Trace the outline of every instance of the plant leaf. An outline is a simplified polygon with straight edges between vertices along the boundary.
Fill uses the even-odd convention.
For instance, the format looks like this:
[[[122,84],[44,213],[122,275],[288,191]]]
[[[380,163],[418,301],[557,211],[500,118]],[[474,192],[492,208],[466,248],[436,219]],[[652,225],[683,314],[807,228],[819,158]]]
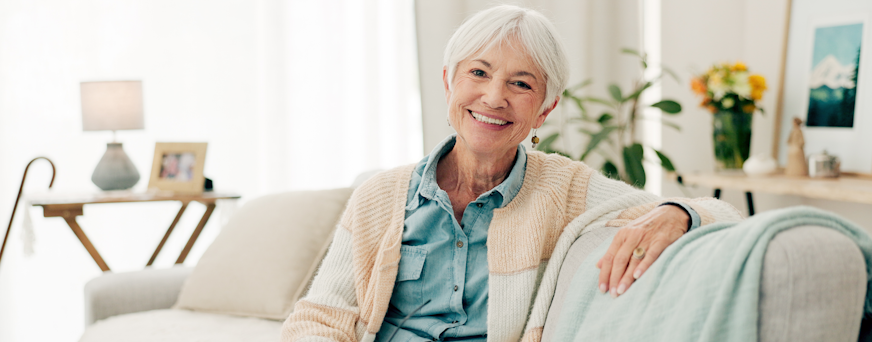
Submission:
[[[622,47],[621,52],[627,54],[631,54],[641,58],[643,58],[643,56],[637,51],[633,49],[627,48],[623,48]]]
[[[615,105],[611,102],[607,100],[595,97],[588,97],[580,99],[583,101],[593,102],[612,107]]]
[[[667,156],[658,150],[653,150],[655,151],[660,160],[660,163],[662,167],[666,170],[670,172],[675,172],[675,169],[673,164]]]
[[[619,103],[624,101],[623,100],[620,88],[615,84],[611,84],[608,88],[610,94],[615,101]]]
[[[663,73],[670,75],[676,82],[680,83],[680,80],[676,73],[670,69],[666,67],[661,66]]]
[[[542,140],[537,146],[536,150],[542,151],[548,153],[555,153],[559,151],[554,150],[551,146],[557,138],[559,138],[560,133],[554,133],[542,139]]]
[[[643,155],[644,151],[642,145],[638,143],[632,144],[634,145],[626,146],[623,151],[624,164],[629,183],[635,187],[639,188],[643,188],[646,182],[646,177],[643,165],[642,166]]]
[[[659,108],[664,112],[670,114],[675,114],[680,113],[682,109],[680,104],[675,101],[671,100],[663,100],[651,105],[651,107]]]
[[[601,170],[606,177],[617,180],[621,180],[618,170],[614,163],[611,163],[613,162],[607,160],[602,167]]]
[[[638,89],[633,93],[629,95],[625,98],[625,100],[629,100],[634,99],[641,95],[641,93],[645,91],[647,89],[652,86],[652,82],[646,82],[643,86]]]
[[[588,79],[584,81],[571,87],[566,89],[564,93],[569,92],[574,92],[574,91],[590,85],[593,81],[592,79]]]
[[[661,124],[672,128],[680,132],[681,130],[680,126],[672,122],[666,121],[664,120],[660,120]]]
[[[603,124],[607,123],[609,121],[615,117],[611,114],[607,112],[606,112],[602,114],[597,120],[598,123]]]
[[[584,152],[578,160],[584,161],[588,154],[595,149],[600,142],[607,138],[610,133],[617,128],[613,126],[604,126],[600,131],[592,135],[590,140]]]

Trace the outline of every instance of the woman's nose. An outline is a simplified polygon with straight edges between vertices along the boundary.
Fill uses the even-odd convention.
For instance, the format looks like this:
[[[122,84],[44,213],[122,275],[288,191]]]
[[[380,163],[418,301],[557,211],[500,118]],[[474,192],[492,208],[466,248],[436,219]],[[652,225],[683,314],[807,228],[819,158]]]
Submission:
[[[482,98],[482,102],[489,107],[494,109],[503,108],[507,107],[507,101],[505,92],[506,90],[503,82],[493,80],[488,83],[484,90]]]

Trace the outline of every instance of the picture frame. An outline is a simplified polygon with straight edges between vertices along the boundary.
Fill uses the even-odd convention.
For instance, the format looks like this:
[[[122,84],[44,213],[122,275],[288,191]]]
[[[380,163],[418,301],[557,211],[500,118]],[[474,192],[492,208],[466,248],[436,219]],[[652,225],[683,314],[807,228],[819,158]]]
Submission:
[[[157,142],[155,146],[155,150],[148,188],[184,194],[198,194],[203,192],[205,178],[203,172],[207,147],[207,143]]]
[[[841,170],[851,173],[872,174],[872,151],[866,147],[872,146],[872,67],[872,0],[790,0],[788,7],[788,16],[782,60],[781,90],[776,111],[773,153],[780,165],[785,165],[787,158],[787,142],[795,116],[803,120],[804,150],[807,155],[824,151],[839,157],[841,161]]]

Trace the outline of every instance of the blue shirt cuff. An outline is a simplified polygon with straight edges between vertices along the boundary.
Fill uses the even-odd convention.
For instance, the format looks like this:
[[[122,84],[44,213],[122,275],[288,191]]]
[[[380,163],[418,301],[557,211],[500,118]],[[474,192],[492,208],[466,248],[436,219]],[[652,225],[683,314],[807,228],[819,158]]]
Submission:
[[[681,208],[688,214],[691,219],[689,223],[688,232],[691,230],[700,226],[700,217],[698,213],[688,205],[681,202],[670,201],[660,204],[659,206],[667,205],[671,205],[676,206]]]

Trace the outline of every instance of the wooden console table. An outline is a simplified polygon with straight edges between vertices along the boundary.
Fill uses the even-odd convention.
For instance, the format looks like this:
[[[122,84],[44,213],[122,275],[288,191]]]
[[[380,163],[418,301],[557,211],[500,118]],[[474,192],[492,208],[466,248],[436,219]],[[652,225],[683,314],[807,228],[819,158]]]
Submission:
[[[782,174],[777,174],[764,176],[724,175],[709,173],[698,173],[694,174],[683,174],[679,177],[673,176],[679,182],[686,185],[696,185],[714,188],[714,197],[719,199],[721,189],[745,191],[750,216],[754,214],[753,197],[752,192],[762,192],[775,194],[800,196],[809,198],[872,204],[872,178],[864,176],[846,175],[833,179],[827,179],[800,177],[789,177]]]
[[[40,196],[31,198],[32,205],[43,207],[45,217],[62,217],[67,223],[102,271],[109,271],[110,269],[76,221],[76,217],[84,214],[83,207],[87,204],[148,202],[161,201],[178,201],[183,204],[146,265],[149,266],[153,263],[190,202],[198,202],[206,205],[206,210],[178,258],[176,264],[183,263],[215,208],[215,202],[220,199],[238,199],[240,195],[207,192],[197,195],[186,195],[163,192],[147,193],[114,193],[109,192],[92,194],[67,196],[54,194]]]

